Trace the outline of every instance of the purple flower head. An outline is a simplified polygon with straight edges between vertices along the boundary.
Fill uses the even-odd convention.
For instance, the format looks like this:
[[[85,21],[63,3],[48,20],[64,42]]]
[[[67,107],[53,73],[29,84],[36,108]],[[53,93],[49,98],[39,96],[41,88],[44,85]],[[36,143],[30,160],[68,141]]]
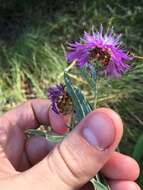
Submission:
[[[53,87],[49,87],[48,90],[48,98],[51,100],[52,104],[52,109],[55,113],[59,114],[59,109],[58,111],[57,103],[59,99],[59,97],[63,95],[64,93],[65,86],[62,84],[58,84],[60,85],[57,85]]]
[[[60,85],[57,85],[53,87],[48,88],[48,98],[51,100],[52,104],[52,109],[55,113],[59,114],[61,113],[66,114],[71,113],[72,109],[73,111],[73,106],[72,101],[66,90],[64,85],[62,84],[58,84]]]
[[[77,62],[77,66],[81,68],[85,65],[88,64],[92,64],[92,63],[97,61],[101,64],[105,74],[111,76],[121,76],[121,74],[123,74],[129,69],[129,65],[126,64],[126,62],[131,60],[134,58],[130,56],[121,48],[122,43],[121,39],[121,35],[118,35],[118,36],[114,34],[113,27],[104,34],[103,31],[103,27],[101,24],[100,31],[98,32],[94,32],[91,34],[85,32],[83,38],[81,38],[80,42],[70,43],[69,46],[70,51],[68,52],[67,53],[67,59],[69,63],[73,62],[75,59]]]

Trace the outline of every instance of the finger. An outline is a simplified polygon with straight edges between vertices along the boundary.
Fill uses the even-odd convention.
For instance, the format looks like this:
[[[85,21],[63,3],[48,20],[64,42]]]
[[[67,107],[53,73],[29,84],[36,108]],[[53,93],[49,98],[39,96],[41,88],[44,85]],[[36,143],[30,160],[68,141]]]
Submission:
[[[141,190],[141,189],[135,182],[129,181],[118,181],[114,180],[116,181],[110,181],[109,184],[112,190],[125,190],[123,189],[128,190]]]
[[[15,168],[18,169],[20,163],[22,158],[25,144],[25,138],[24,131],[30,128],[35,128],[39,126],[41,124],[49,124],[49,120],[48,113],[50,104],[49,101],[45,100],[37,99],[38,100],[33,100],[29,101],[18,107],[6,113],[2,116],[0,118],[1,131],[3,131],[0,135],[0,139],[4,139],[0,143],[3,147],[3,150],[7,156],[7,157]]]
[[[49,119],[48,115],[50,104],[51,103],[47,100],[37,99],[33,100],[31,100],[23,104],[8,112],[4,114],[2,118],[0,119],[2,120],[1,122],[5,124],[6,123],[8,123],[10,127],[13,127],[18,128],[22,130],[26,130],[30,128],[35,128],[39,126],[40,124],[47,125],[49,124]]]
[[[87,117],[83,119],[75,129],[66,137],[62,143],[58,144],[48,156],[38,164],[35,166],[25,174],[26,176],[32,183],[39,178],[39,182],[42,175],[42,183],[47,183],[47,177],[43,178],[43,176],[48,176],[48,183],[51,187],[60,189],[64,190],[80,188],[89,181],[92,177],[96,175],[97,173],[103,166],[111,156],[113,152],[117,146],[121,138],[122,134],[122,122],[120,118],[116,113],[109,109],[103,108],[90,113]],[[41,184],[36,188],[41,188],[41,185],[44,190],[44,185]],[[56,182],[54,176],[52,175],[56,176]]]
[[[21,159],[21,162],[19,163],[18,170],[20,172],[22,172],[30,168],[31,166],[31,164],[27,156],[26,152],[23,152]]]
[[[106,163],[101,171],[106,177],[111,179],[130,180],[134,181],[138,178],[140,169],[136,161],[130,157],[117,152],[114,152],[107,163]],[[26,147],[28,156],[30,161],[32,164],[33,165],[37,163],[43,159],[51,150],[55,147],[56,143],[52,143],[47,141],[44,137],[32,137],[32,138],[28,140]]]
[[[56,132],[60,134],[64,134],[64,133],[68,132],[69,129],[68,128],[66,125],[68,121],[67,122],[67,117],[63,116],[64,115],[56,114],[50,107],[49,112],[49,118],[52,129]]]
[[[28,158],[32,165],[33,165],[39,162],[40,161],[53,149],[56,144],[57,143],[53,143],[48,141],[43,137],[33,137],[29,139],[26,144],[26,153],[27,151]]]
[[[102,169],[102,173],[108,178],[112,179],[125,180],[130,180],[134,181],[138,178],[140,170],[138,165],[136,161],[130,157],[122,154],[120,153],[114,152],[107,163],[106,163]]]

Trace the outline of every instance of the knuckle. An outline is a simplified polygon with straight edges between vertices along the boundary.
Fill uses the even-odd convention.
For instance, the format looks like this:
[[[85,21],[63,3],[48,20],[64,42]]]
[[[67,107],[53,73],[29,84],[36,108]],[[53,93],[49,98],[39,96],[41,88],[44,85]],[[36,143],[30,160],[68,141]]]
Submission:
[[[60,144],[53,150],[53,151],[49,158],[48,157],[48,162],[49,168],[53,176],[56,172],[56,174],[60,180],[61,181],[68,186],[75,186],[75,187],[79,185],[82,180],[82,182],[85,181],[85,182],[88,180],[83,179],[85,175],[83,172],[85,172],[80,166],[79,168],[78,160],[77,160],[74,158],[72,158],[71,153],[68,153],[69,156],[66,156],[67,152],[66,154]],[[68,149],[67,151],[69,151]]]

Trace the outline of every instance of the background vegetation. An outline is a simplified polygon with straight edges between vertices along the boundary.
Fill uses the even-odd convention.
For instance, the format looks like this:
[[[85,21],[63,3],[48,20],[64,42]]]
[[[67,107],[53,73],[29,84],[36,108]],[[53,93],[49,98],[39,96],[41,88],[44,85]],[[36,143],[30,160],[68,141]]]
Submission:
[[[79,1],[73,0],[69,1],[61,0],[36,0],[9,0],[11,1],[0,0],[0,112],[3,112],[11,108],[17,104],[26,100],[26,99],[38,97],[45,97],[48,85],[56,82],[57,76],[61,73],[65,64],[64,55],[64,48],[67,42],[77,39],[82,35],[84,30],[89,31],[93,27],[97,29],[101,23],[106,27],[114,26],[117,33],[123,33],[123,40],[130,51],[137,55],[143,56],[143,28],[142,24],[143,18],[143,0],[115,0],[85,0]],[[124,138],[121,144],[120,148],[124,153],[132,155],[134,150],[135,145],[140,136],[143,132],[143,91],[142,87],[143,83],[143,60],[134,60],[130,70],[127,75],[117,81],[103,79],[98,85],[98,102],[97,107],[102,106],[111,107],[121,114],[125,124],[125,131]],[[143,164],[140,154],[139,158],[140,164],[143,171]],[[142,173],[138,182],[143,186],[143,180],[141,180]]]

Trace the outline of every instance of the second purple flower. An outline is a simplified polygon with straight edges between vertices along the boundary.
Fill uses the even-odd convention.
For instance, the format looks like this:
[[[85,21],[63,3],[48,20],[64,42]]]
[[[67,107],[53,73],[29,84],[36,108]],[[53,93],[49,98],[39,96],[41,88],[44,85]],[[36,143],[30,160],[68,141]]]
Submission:
[[[55,113],[59,114],[61,113],[65,115],[71,113],[73,110],[73,105],[71,97],[69,95],[66,90],[64,85],[62,84],[58,84],[60,85],[53,86],[48,88],[48,94],[47,94],[49,99],[51,100],[52,109]]]

